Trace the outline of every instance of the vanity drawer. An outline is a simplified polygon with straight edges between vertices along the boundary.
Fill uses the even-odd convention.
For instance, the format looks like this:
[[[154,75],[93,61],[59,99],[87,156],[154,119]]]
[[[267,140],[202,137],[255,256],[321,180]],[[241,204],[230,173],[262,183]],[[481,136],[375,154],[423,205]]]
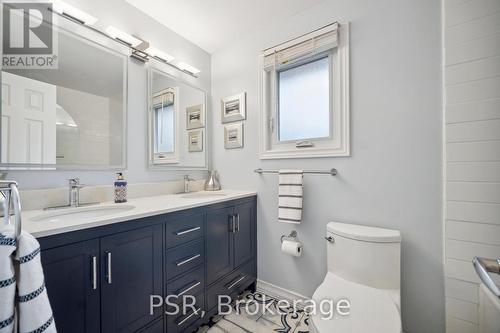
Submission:
[[[204,244],[203,239],[199,239],[199,240],[185,244],[170,250],[166,254],[166,261],[165,263],[166,275],[167,281],[196,267],[204,262]]]
[[[172,302],[180,301],[184,295],[196,295],[203,292],[205,283],[204,278],[204,267],[202,264],[200,267],[186,274],[181,276],[172,282],[167,285],[166,290],[166,296],[176,295],[180,298],[176,299],[172,299]]]
[[[187,332],[191,333],[193,328],[193,324],[199,320],[204,314],[205,308],[204,299],[204,295],[205,294],[201,293],[195,296],[196,301],[194,307],[198,311],[193,312],[191,307],[186,307],[186,312],[184,315],[183,307],[183,303],[179,303],[179,314],[169,315],[167,317],[167,333],[182,333]],[[173,312],[173,307],[167,307],[167,312]]]
[[[218,306],[218,295],[224,295],[229,296],[232,298],[236,296],[246,289],[249,285],[255,281],[255,266],[254,261],[250,261],[234,271],[210,288],[207,292],[207,307],[208,311],[209,311]]]
[[[171,248],[188,242],[194,240],[203,236],[204,232],[204,217],[202,213],[199,214],[181,217],[175,219],[167,222],[166,227],[166,248]]]

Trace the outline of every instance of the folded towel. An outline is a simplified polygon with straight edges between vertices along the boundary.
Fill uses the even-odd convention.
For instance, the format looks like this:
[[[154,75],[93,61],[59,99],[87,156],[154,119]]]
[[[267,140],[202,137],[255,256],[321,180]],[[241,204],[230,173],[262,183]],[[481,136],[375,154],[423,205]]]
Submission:
[[[13,227],[7,226],[0,230],[0,302],[0,333],[13,332],[14,308],[16,301],[18,306],[18,324],[19,332],[34,332],[55,333],[56,329],[48,296],[45,287],[43,271],[40,258],[40,247],[38,241],[31,235],[23,231],[16,242]]]
[[[278,220],[279,222],[299,224],[302,218],[303,188],[303,170],[279,170],[279,207]]]

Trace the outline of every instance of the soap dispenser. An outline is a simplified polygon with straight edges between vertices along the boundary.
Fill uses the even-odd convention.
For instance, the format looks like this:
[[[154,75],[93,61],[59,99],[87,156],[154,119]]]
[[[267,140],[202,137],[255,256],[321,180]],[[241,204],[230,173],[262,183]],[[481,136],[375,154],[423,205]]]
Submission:
[[[114,184],[114,199],[115,203],[122,203],[127,202],[127,180],[126,182],[123,176],[123,173],[119,172],[118,174],[117,172],[117,179]]]
[[[205,183],[205,191],[216,191],[221,190],[221,184],[220,184],[218,172],[215,170],[211,170],[209,173],[209,177]]]

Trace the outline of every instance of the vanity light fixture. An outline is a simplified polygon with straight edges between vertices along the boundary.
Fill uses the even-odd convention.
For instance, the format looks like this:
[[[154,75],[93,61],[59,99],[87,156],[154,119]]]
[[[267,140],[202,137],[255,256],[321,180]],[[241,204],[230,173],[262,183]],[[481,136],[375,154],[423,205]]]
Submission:
[[[54,1],[53,6],[53,11],[85,25],[92,26],[96,23],[98,19],[91,15],[75,7],[64,2],[59,0],[60,1]]]
[[[160,60],[168,63],[175,59],[174,57],[154,47],[150,46],[145,52],[149,54],[151,56],[159,59]]]
[[[191,74],[197,74],[201,72],[202,71],[184,62],[179,62],[177,65],[177,67],[183,71],[187,72]]]
[[[79,9],[60,0],[54,0],[53,11],[54,12],[72,21],[77,22],[96,32],[106,36],[128,46],[131,50],[131,57],[145,63],[151,58],[165,63],[178,70],[197,78],[197,74],[202,71],[185,62],[171,63],[175,58],[171,55],[152,46],[148,42],[127,33],[113,26],[108,26],[104,32],[92,26],[98,21],[98,19]]]
[[[112,26],[110,26],[104,31],[111,37],[127,44],[134,48],[135,48],[140,45],[143,41],[135,37],[116,28]]]
[[[131,57],[135,58],[135,59],[145,63],[150,60],[149,59],[149,55],[146,50],[149,48],[149,42],[145,41],[141,41],[141,43],[132,49]]]

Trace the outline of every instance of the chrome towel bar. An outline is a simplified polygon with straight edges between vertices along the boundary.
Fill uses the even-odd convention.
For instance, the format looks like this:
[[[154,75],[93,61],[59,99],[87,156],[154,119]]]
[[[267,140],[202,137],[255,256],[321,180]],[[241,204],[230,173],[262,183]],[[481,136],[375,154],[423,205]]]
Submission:
[[[335,176],[338,174],[337,169],[333,168],[327,171],[315,170],[308,170],[302,172],[305,174],[321,174]],[[279,170],[265,170],[261,168],[259,168],[254,170],[255,173],[263,174],[266,173],[275,174],[279,174]]]
[[[478,257],[473,257],[473,263],[474,267],[481,280],[488,288],[494,295],[500,298],[500,289],[489,275],[491,273],[500,274],[500,259],[490,259]]]
[[[6,223],[10,223],[10,215],[11,201],[13,208],[14,213],[13,216],[14,224],[16,239],[20,237],[22,224],[21,217],[21,208],[20,197],[17,182],[13,181],[0,181],[0,192],[3,196],[3,209],[4,219]]]

